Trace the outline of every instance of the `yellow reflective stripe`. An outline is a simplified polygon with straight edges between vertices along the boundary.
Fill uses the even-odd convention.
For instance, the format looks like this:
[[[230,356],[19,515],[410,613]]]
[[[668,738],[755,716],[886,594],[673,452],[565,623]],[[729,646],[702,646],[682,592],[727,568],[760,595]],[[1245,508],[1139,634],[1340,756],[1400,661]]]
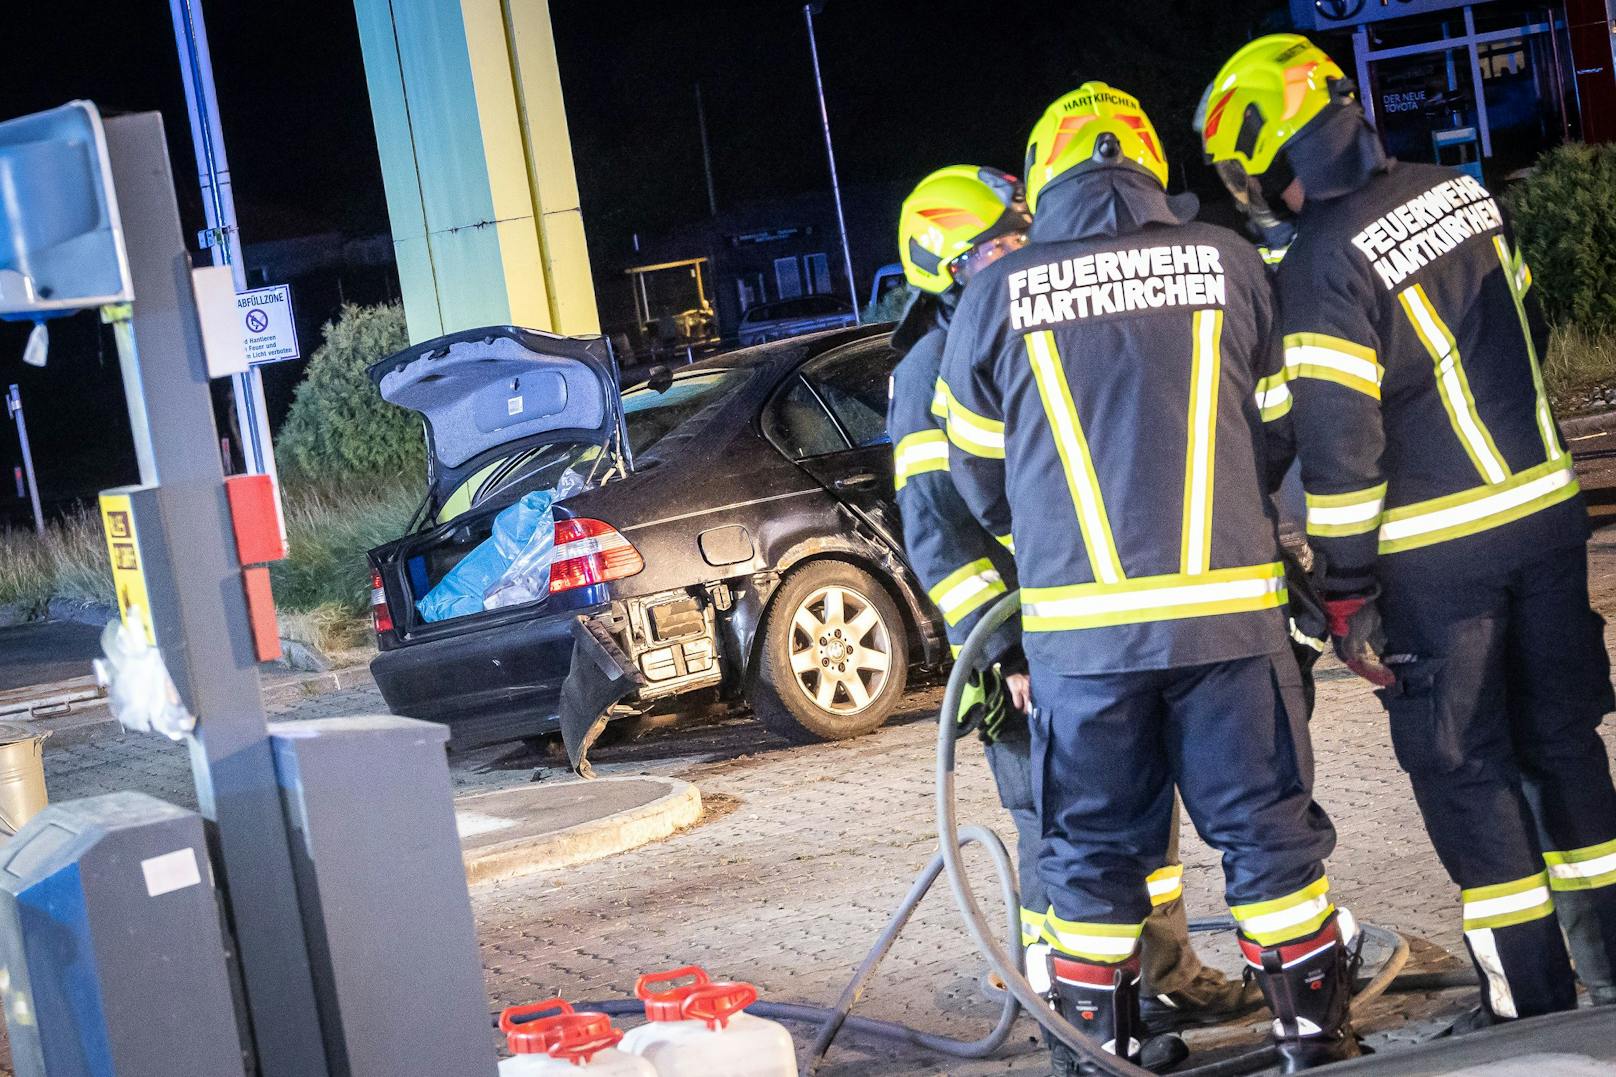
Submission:
[[[1293,893],[1267,901],[1231,907],[1231,912],[1246,936],[1262,946],[1277,945],[1306,936],[1318,930],[1335,909],[1328,896],[1329,884],[1327,877],[1322,878]]]
[[[1341,537],[1368,533],[1376,530],[1380,525],[1387,484],[1382,483],[1362,490],[1332,495],[1318,495],[1305,492],[1306,508],[1306,530],[1309,535],[1323,537]]]
[[[1514,301],[1527,350],[1536,398],[1536,421],[1547,459],[1558,460],[1563,452],[1548,400],[1540,363],[1523,298],[1530,281],[1529,271],[1519,256],[1511,257],[1506,241],[1502,236],[1494,236],[1494,245]]]
[[[1286,372],[1289,379],[1304,378],[1328,381],[1352,389],[1379,400],[1384,371],[1373,349],[1339,338],[1317,333],[1288,334],[1284,339]]]
[[[1550,507],[1577,494],[1580,487],[1568,457],[1517,473],[1500,486],[1484,486],[1384,511],[1380,528],[1379,553],[1390,554],[1419,548],[1473,534],[1509,523]]]
[[[946,407],[947,437],[960,449],[973,455],[993,459],[1004,459],[1004,423],[977,414],[959,402],[945,383],[939,380],[936,394],[943,396]],[[937,405],[934,397],[934,413]]]
[[[1157,870],[1147,876],[1146,882],[1152,906],[1158,907],[1183,897],[1183,868],[1181,864],[1172,864]]]
[[[948,444],[946,434],[941,430],[934,429],[916,432],[901,439],[894,450],[895,487],[900,491],[913,476],[927,472],[948,470]]]
[[[930,588],[928,594],[941,611],[950,626],[957,625],[962,619],[997,595],[1005,593],[1007,589],[999,573],[987,558],[983,558],[960,568]]]
[[[1299,645],[1304,646],[1321,654],[1325,651],[1327,644],[1326,640],[1306,635],[1300,628],[1294,618],[1289,618],[1288,623],[1288,630],[1290,638]]]
[[[1552,915],[1554,910],[1547,871],[1531,876],[1500,884],[1462,890],[1463,912],[1463,931],[1471,931],[1507,927]]]
[[[1283,565],[1277,562],[1258,566],[1218,569],[1194,576],[1175,574],[1131,579],[1117,584],[1093,583],[1051,587],[1023,587],[1020,592],[1024,631],[1060,631],[1255,611],[1281,606],[1288,600]]]
[[[1023,946],[1029,946],[1037,943],[1042,940],[1047,916],[1047,912],[1038,912],[1022,906],[1020,912],[1022,939]]]
[[[1193,341],[1188,419],[1189,438],[1186,453],[1180,572],[1187,575],[1199,575],[1210,569],[1215,449],[1221,358],[1222,309],[1195,311],[1192,321]]]
[[[1601,844],[1565,851],[1547,851],[1543,853],[1551,888],[1555,890],[1588,890],[1616,884],[1616,839]]]
[[[1002,535],[994,536],[996,541],[1013,554],[1015,549],[1013,535]]]
[[[948,405],[951,395],[945,383],[939,380],[934,387],[934,393],[930,407],[931,414],[946,421],[948,414]]]
[[[1264,422],[1271,422],[1289,414],[1293,405],[1293,398],[1288,383],[1291,377],[1288,371],[1283,370],[1279,373],[1260,379],[1257,384],[1255,395],[1261,418]]]
[[[1039,331],[1025,337],[1029,359],[1052,435],[1059,453],[1090,563],[1098,580],[1110,584],[1121,582],[1125,577],[1118,555],[1092,459],[1051,331]]]
[[[1132,956],[1138,946],[1143,926],[1143,920],[1136,924],[1110,924],[1062,920],[1051,907],[1046,915],[1043,936],[1052,948],[1066,955],[1088,960],[1110,963],[1120,962]]]
[[[1489,484],[1499,485],[1509,477],[1509,469],[1477,411],[1475,403],[1452,332],[1436,313],[1422,284],[1416,284],[1399,294],[1399,302],[1433,361],[1436,385],[1451,424],[1478,472]]]

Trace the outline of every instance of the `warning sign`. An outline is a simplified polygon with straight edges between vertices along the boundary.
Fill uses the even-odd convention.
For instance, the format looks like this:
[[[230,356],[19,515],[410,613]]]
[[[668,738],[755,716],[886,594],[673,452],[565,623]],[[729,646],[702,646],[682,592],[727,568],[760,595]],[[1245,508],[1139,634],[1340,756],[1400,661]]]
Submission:
[[[250,364],[264,364],[300,358],[300,353],[293,312],[289,285],[278,285],[239,293],[236,297],[236,309],[244,336],[246,357]]]
[[[141,610],[148,643],[155,646],[156,642],[152,613],[139,548],[138,538],[130,496],[121,494],[101,494],[100,507],[120,613],[126,621],[131,607],[138,606]]]

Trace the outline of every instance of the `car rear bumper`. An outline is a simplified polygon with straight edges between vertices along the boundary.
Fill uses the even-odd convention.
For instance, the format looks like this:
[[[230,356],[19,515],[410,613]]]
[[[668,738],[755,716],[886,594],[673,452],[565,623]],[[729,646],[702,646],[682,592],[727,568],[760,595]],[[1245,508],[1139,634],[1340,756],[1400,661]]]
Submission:
[[[594,616],[610,609],[609,603],[551,616],[498,625],[381,652],[371,663],[372,674],[390,709],[397,714],[448,724],[452,747],[467,747],[559,731],[557,712],[562,685],[570,668],[574,642],[573,627],[577,615]]]

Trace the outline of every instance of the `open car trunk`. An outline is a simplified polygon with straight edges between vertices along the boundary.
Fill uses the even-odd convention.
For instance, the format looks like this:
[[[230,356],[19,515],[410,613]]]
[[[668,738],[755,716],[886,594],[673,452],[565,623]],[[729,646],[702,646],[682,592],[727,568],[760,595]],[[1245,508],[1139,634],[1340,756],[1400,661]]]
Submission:
[[[566,337],[510,326],[497,326],[464,331],[423,342],[370,366],[368,374],[385,401],[418,413],[425,423],[429,482],[428,519],[444,523],[572,446],[594,445],[626,467],[616,364],[608,342],[602,337]]]
[[[371,366],[368,373],[384,400],[419,413],[426,428],[429,488],[419,530],[375,551],[391,566],[390,592],[405,601],[394,603],[399,629],[406,631],[427,626],[416,604],[468,555],[489,539],[497,514],[526,493],[560,487],[570,490],[597,482],[628,465],[615,363],[608,343],[601,337],[564,337],[508,326],[469,330],[420,343]]]

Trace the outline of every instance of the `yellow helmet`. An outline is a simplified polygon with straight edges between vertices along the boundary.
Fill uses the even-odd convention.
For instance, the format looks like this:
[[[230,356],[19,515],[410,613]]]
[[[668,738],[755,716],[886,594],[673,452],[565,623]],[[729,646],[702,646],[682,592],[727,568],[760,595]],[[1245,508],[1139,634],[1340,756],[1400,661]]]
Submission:
[[[956,284],[955,262],[981,244],[998,237],[1024,232],[1029,222],[1020,182],[1013,176],[989,167],[957,165],[939,169],[922,180],[905,200],[900,211],[899,234],[900,259],[909,283],[923,292],[942,295]]]
[[[1274,165],[1280,149],[1350,87],[1344,72],[1328,55],[1302,35],[1274,33],[1246,44],[1224,65],[1205,92],[1193,121],[1208,158],[1234,190],[1231,180],[1265,176]],[[1271,196],[1278,193],[1273,183],[1264,183]]]
[[[1059,176],[1100,167],[1137,166],[1156,178],[1165,189],[1168,178],[1168,167],[1155,128],[1134,97],[1095,80],[1059,98],[1049,106],[1032,131],[1026,151],[1027,199],[1034,212],[1039,193]]]

